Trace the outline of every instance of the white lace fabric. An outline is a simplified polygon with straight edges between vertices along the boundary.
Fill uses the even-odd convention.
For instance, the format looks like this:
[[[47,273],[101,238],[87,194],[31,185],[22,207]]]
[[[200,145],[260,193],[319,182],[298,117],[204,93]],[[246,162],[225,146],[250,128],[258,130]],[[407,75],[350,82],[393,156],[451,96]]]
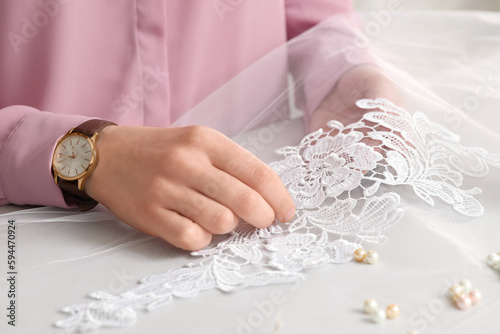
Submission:
[[[483,177],[488,173],[490,166],[500,168],[500,155],[493,155],[480,148],[461,146],[459,136],[442,126],[432,122],[421,112],[412,114],[384,99],[357,101],[357,106],[367,111],[360,121],[345,126],[336,121],[328,122],[328,131],[318,130],[304,137],[298,146],[287,146],[277,151],[284,159],[271,164],[288,189],[295,202],[297,213],[290,223],[274,223],[268,228],[258,229],[243,222],[223,241],[212,247],[192,253],[193,261],[178,269],[143,278],[138,285],[118,295],[101,292],[90,293],[96,301],[68,306],[62,310],[68,313],[68,318],[57,321],[56,326],[84,331],[105,327],[126,327],[135,323],[138,309],[155,310],[172,302],[175,298],[195,297],[201,291],[212,289],[232,291],[252,286],[291,282],[304,279],[304,270],[332,263],[339,264],[352,260],[354,250],[364,243],[383,244],[387,239],[383,232],[400,221],[404,214],[397,191],[399,187],[409,187],[422,201],[433,206],[437,200],[450,204],[458,213],[468,216],[480,216],[484,208],[473,196],[481,192],[479,188],[463,189],[464,176]]]

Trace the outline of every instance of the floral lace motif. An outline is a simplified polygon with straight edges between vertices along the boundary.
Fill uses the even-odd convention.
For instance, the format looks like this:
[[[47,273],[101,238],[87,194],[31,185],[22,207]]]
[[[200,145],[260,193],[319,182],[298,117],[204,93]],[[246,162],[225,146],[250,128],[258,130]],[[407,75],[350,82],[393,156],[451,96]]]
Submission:
[[[198,259],[181,268],[145,278],[135,287],[117,296],[102,292],[95,292],[90,295],[97,301],[63,308],[70,316],[57,322],[56,326],[86,331],[106,326],[117,327],[129,326],[135,322],[137,309],[155,310],[171,302],[174,297],[184,298],[196,296],[200,291],[216,288],[225,291],[233,291],[244,287],[296,281],[304,278],[301,271],[330,263],[343,263],[351,260],[353,252],[362,242],[383,243],[387,240],[382,232],[402,219],[404,212],[399,206],[400,199],[395,186],[411,187],[417,196],[431,206],[437,198],[451,205],[459,213],[470,216],[480,216],[484,209],[472,195],[480,193],[479,188],[461,189],[464,174],[475,177],[486,176],[490,166],[500,167],[500,155],[492,155],[479,148],[465,147],[459,144],[459,136],[437,124],[430,122],[424,114],[417,112],[413,116],[385,99],[357,101],[357,106],[367,111],[359,122],[345,126],[336,121],[330,121],[326,132],[321,129],[304,137],[299,146],[277,150],[285,159],[270,165],[279,175],[293,197],[297,210],[296,218],[285,224],[276,223],[265,229],[257,229],[242,221],[227,239],[212,247],[191,254]]]

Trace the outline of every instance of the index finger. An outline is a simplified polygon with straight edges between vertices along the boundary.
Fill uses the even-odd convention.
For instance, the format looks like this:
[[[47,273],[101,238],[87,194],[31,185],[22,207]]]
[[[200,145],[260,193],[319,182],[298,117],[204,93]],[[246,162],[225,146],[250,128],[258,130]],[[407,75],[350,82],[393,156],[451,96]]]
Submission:
[[[274,210],[276,219],[282,222],[290,221],[295,216],[295,207],[292,199],[282,181],[272,168],[260,160],[254,155],[227,137],[213,150],[214,154],[210,156],[212,164],[217,168],[231,175],[247,185],[259,193],[264,199]]]

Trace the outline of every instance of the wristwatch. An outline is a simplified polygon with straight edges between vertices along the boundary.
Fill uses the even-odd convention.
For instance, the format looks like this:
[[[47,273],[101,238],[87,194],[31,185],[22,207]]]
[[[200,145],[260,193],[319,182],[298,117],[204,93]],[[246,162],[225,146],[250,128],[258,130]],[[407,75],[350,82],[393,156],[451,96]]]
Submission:
[[[88,210],[96,206],[99,203],[85,193],[84,188],[85,182],[94,170],[98,161],[98,152],[96,142],[100,131],[107,126],[116,124],[112,122],[94,119],[87,121],[72,129],[57,142],[52,161],[52,171],[55,183],[59,185],[63,193],[66,203],[70,205],[75,204],[83,211]]]

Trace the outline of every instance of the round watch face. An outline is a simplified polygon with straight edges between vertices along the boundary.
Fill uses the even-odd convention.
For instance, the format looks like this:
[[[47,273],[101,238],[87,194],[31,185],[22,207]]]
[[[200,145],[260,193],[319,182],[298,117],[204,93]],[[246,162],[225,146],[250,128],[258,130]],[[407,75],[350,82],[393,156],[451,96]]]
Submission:
[[[87,170],[92,160],[92,143],[88,137],[78,134],[72,134],[60,142],[56,148],[54,155],[54,167],[60,176],[64,178],[76,178]]]

